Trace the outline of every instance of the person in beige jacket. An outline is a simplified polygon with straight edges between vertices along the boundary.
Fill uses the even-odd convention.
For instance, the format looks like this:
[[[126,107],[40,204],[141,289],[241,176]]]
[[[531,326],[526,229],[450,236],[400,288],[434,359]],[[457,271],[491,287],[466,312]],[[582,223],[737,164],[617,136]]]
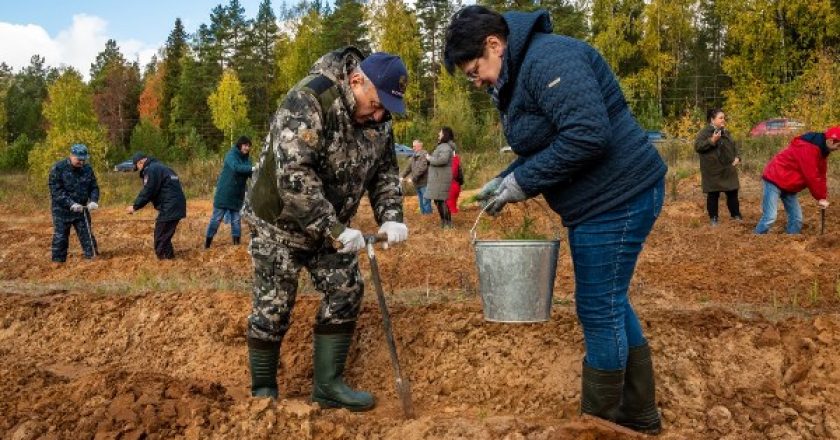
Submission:
[[[428,181],[429,162],[427,158],[428,153],[423,148],[423,144],[420,140],[415,139],[412,144],[414,155],[410,157],[408,165],[401,174],[400,182],[410,182],[414,187],[418,196],[418,203],[422,215],[432,214],[431,202],[425,198],[426,188]]]

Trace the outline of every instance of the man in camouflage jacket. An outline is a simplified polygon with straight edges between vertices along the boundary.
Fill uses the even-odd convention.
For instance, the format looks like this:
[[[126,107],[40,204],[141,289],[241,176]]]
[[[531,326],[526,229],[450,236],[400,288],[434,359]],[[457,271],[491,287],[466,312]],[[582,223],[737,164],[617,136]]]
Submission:
[[[89,159],[88,148],[83,144],[73,144],[70,150],[70,156],[55,163],[49,173],[49,184],[54,231],[51,250],[53,263],[62,263],[66,261],[71,226],[74,228],[79,239],[85,258],[90,260],[96,253],[96,242],[90,227],[91,222],[90,211],[98,209],[99,191],[96,177],[91,166],[85,162]]]
[[[280,344],[289,326],[301,268],[306,267],[316,287],[323,296],[314,327],[314,375],[312,399],[323,406],[362,411],[374,407],[374,397],[367,392],[351,390],[341,378],[364,292],[356,253],[365,246],[364,235],[349,225],[366,191],[381,233],[387,235],[390,244],[406,240],[409,231],[403,222],[402,202],[389,113],[404,113],[403,95],[407,81],[407,71],[399,57],[383,53],[376,53],[364,59],[358,49],[348,48],[324,55],[312,68],[309,75],[298,83],[286,96],[275,114],[246,195],[242,215],[252,230],[249,249],[254,265],[253,308],[248,320],[247,331],[253,395],[276,398],[278,394],[276,378]]]

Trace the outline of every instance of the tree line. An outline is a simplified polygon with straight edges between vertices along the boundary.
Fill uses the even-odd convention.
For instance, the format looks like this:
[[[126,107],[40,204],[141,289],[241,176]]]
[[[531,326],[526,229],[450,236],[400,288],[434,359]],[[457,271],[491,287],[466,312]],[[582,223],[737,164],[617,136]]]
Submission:
[[[462,6],[461,0],[417,0],[413,6],[398,0],[302,0],[293,5],[281,4],[276,12],[270,0],[263,0],[255,16],[249,19],[239,0],[230,0],[211,9],[208,22],[189,32],[177,18],[164,46],[146,66],[127,60],[114,40],[109,40],[91,65],[87,82],[75,69],[49,67],[43,57],[34,54],[29,65],[16,72],[0,62],[0,169],[27,168],[36,175],[45,175],[51,162],[65,155],[67,146],[75,141],[91,144],[96,164],[115,163],[134,150],[141,150],[173,162],[215,155],[226,150],[238,135],[247,134],[257,141],[264,136],[279,99],[303,76],[318,57],[330,50],[352,44],[367,52],[379,50],[400,54],[407,66],[411,80],[407,91],[408,115],[394,122],[398,142],[409,143],[415,136],[431,143],[440,125],[453,127],[459,147],[470,152],[504,146],[497,115],[484,91],[474,90],[462,76],[450,76],[441,69],[441,57],[445,28],[452,13]],[[817,129],[840,122],[840,60],[835,48],[840,47],[840,0],[752,0],[748,2],[709,0],[484,0],[478,2],[498,11],[546,9],[551,15],[555,32],[586,40],[603,54],[616,73],[630,105],[644,127],[681,133],[704,123],[702,114],[710,107],[725,107],[735,133],[745,133],[753,124],[768,117],[790,115]]]

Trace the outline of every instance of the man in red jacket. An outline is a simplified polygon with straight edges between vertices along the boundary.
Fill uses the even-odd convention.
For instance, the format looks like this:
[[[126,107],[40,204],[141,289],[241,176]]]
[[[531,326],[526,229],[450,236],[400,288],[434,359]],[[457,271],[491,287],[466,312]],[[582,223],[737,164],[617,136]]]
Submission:
[[[762,216],[755,229],[755,234],[766,234],[776,219],[778,198],[782,200],[788,219],[786,230],[788,234],[798,234],[802,229],[802,211],[797,199],[797,193],[807,188],[823,210],[829,207],[827,185],[827,158],[830,152],[840,149],[840,125],[829,129],[824,133],[807,133],[792,140],[789,146],[773,157],[765,168],[762,176],[764,187],[762,206]]]

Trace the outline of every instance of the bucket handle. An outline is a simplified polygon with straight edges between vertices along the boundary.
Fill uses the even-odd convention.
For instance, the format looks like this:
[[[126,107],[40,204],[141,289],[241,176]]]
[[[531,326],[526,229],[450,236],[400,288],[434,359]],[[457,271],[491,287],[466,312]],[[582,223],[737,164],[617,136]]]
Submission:
[[[491,206],[496,197],[492,197],[486,204],[485,203],[482,209],[479,213],[470,231],[470,237],[472,242],[475,243],[477,239],[477,235],[476,230],[481,217],[486,211],[489,206]],[[533,201],[551,216],[552,212],[550,211],[543,205],[537,201]],[[556,235],[555,239],[560,239],[562,230],[562,226],[558,226]],[[524,203],[530,202],[532,200],[525,200]]]
[[[473,243],[477,240],[477,236],[476,229],[478,224],[481,217],[486,211],[487,209],[492,203],[495,199],[495,196],[485,203],[478,215],[470,231],[470,236]]]

